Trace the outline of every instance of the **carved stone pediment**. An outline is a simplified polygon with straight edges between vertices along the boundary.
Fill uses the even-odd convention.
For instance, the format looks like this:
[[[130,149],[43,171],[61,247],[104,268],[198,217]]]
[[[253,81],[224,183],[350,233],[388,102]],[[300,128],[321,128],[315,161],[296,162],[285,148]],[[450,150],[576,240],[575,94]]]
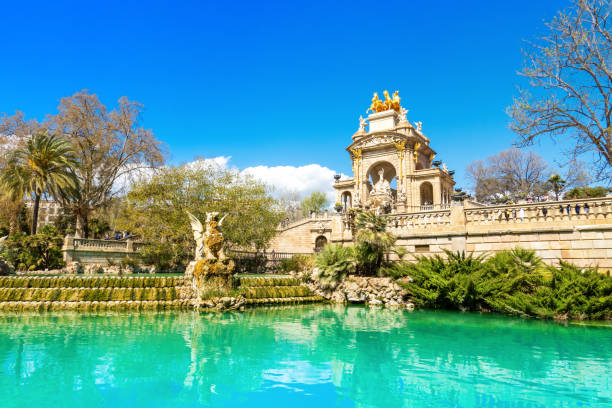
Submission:
[[[399,134],[383,133],[381,134],[375,134],[364,137],[351,144],[348,149],[350,150],[366,148],[384,145],[388,145],[406,140],[409,138],[405,136]]]

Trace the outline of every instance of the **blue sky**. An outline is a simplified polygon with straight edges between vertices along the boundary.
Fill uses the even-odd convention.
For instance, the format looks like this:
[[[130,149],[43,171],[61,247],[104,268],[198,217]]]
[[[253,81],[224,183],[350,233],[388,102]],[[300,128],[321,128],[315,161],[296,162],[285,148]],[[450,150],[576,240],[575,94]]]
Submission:
[[[507,128],[506,107],[511,103],[517,85],[522,83],[516,72],[522,66],[522,39],[531,39],[546,32],[543,24],[569,3],[564,0],[452,1],[403,1],[275,2],[123,1],[85,2],[5,2],[2,7],[3,23],[0,29],[4,61],[0,66],[0,112],[24,111],[29,116],[42,118],[46,113],[54,113],[60,98],[86,88],[95,93],[110,107],[122,95],[145,104],[143,123],[167,144],[173,164],[199,157],[231,156],[230,165],[240,168],[318,165],[350,175],[350,162],[344,150],[358,126],[359,115],[364,115],[374,91],[399,90],[410,121],[423,121],[423,129],[440,159],[457,172],[457,184],[465,186],[464,171],[467,164],[509,147],[515,138]],[[551,162],[559,151],[549,142],[535,148]]]

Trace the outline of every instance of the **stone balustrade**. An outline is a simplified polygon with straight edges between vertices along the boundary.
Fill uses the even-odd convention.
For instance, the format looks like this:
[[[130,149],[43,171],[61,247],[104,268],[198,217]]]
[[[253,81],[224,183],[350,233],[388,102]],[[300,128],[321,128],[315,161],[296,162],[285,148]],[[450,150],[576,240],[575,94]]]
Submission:
[[[84,264],[94,264],[107,265],[119,262],[127,257],[136,258],[140,256],[140,252],[145,244],[141,242],[137,242],[130,240],[110,240],[96,239],[76,238],[68,236],[64,240],[62,250],[64,260],[67,264],[71,262],[78,262]]]
[[[457,202],[447,209],[388,214],[388,230],[397,236],[397,245],[406,248],[408,252],[426,255],[444,255],[444,250],[459,251],[487,256],[499,251],[520,247],[533,250],[548,263],[555,264],[561,259],[582,266],[599,266],[602,271],[612,269],[612,197],[490,206],[468,202]],[[325,221],[312,219],[307,220],[293,228],[279,230],[269,249],[288,252],[313,252],[317,238],[323,236],[330,242],[351,246],[353,239],[350,222],[344,215],[338,214]]]
[[[414,213],[398,214],[392,214],[388,216],[388,227],[392,233],[399,234],[411,231],[445,228],[449,226],[451,222],[450,214],[450,210],[444,210],[442,211],[431,211]]]
[[[493,206],[464,210],[467,230],[480,227],[489,228],[493,226],[510,229],[523,227],[527,225],[556,226],[592,225],[612,222],[612,198],[601,198],[518,204]]]

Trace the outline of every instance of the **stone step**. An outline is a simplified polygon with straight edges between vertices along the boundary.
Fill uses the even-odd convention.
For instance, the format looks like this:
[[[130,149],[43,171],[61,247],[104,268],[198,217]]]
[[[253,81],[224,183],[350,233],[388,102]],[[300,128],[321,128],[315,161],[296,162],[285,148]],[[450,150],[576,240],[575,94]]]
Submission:
[[[246,304],[249,305],[276,304],[297,303],[302,303],[321,302],[326,300],[319,296],[306,296],[304,297],[295,297],[273,298],[266,298],[246,299]]]
[[[284,298],[305,297],[312,296],[312,293],[309,288],[302,286],[260,286],[258,287],[240,287],[241,291],[247,299],[268,298]]]
[[[241,287],[252,287],[275,286],[296,286],[300,284],[299,280],[295,278],[289,276],[285,277],[275,277],[240,277],[239,280]]]
[[[48,301],[42,302],[38,301],[18,301],[0,302],[0,311],[60,311],[64,310],[83,311],[111,311],[134,310],[161,310],[185,308],[192,308],[192,300],[167,300],[165,301],[107,301],[103,302],[93,301],[66,302],[56,301]]]
[[[191,284],[190,279],[180,276],[171,277],[131,276],[11,276],[9,277],[0,277],[0,288],[108,288],[117,287],[132,288],[155,287],[164,288],[183,286],[187,286]]]
[[[187,298],[191,296],[191,287],[183,286],[184,287],[158,288],[154,287],[144,288],[126,288],[122,287],[118,288],[0,288],[0,302],[23,301],[62,301],[69,302],[92,301],[168,301]]]

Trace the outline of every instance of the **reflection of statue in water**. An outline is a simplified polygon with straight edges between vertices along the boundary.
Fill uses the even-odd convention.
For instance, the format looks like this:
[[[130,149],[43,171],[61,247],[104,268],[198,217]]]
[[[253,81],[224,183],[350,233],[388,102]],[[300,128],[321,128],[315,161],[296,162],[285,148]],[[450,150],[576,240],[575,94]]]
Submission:
[[[381,168],[378,172],[379,178],[374,187],[373,193],[378,194],[390,194],[391,192],[391,187],[389,181],[384,178],[384,168]]]

